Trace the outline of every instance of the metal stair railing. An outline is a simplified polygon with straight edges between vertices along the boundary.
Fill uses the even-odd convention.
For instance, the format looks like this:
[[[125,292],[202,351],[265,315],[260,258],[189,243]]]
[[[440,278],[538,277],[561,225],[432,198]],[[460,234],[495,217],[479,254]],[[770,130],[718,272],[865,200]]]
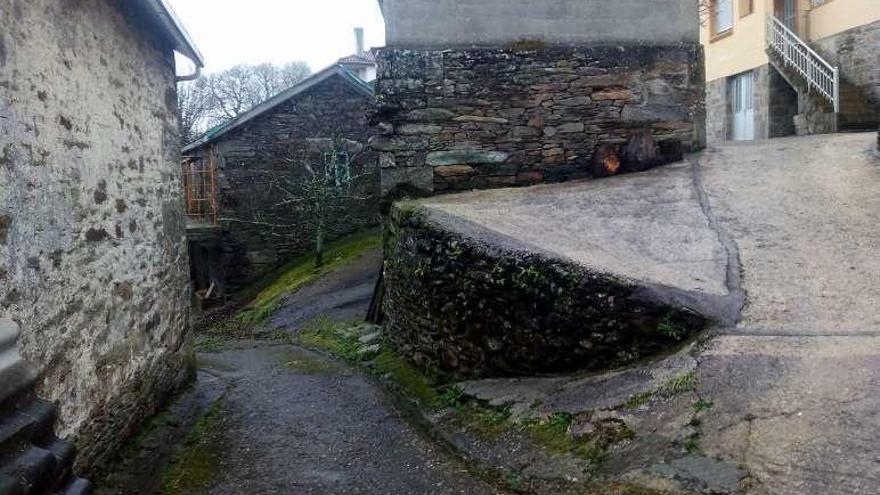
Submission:
[[[780,56],[786,65],[794,70],[806,80],[809,91],[815,90],[833,105],[835,114],[840,112],[840,78],[839,69],[831,65],[812,49],[787,26],[772,14],[767,18],[767,37],[769,48],[775,53]]]

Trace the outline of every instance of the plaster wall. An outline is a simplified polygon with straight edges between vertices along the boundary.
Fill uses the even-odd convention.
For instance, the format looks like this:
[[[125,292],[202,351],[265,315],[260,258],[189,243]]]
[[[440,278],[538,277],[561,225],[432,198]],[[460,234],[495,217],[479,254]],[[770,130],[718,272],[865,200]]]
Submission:
[[[408,46],[469,46],[496,45],[525,40],[538,40],[549,43],[575,44],[588,43],[634,43],[665,44],[681,42],[697,42],[699,34],[697,19],[697,0],[546,0],[538,2],[531,0],[381,0],[386,23],[386,42],[389,47]]]

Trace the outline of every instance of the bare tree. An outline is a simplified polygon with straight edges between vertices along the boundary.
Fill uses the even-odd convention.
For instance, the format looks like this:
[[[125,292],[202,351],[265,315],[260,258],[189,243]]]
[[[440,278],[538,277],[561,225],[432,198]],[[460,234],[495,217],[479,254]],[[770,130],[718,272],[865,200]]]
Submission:
[[[257,203],[250,207],[250,218],[225,218],[221,220],[249,224],[262,228],[264,234],[281,239],[295,239],[301,237],[303,228],[310,234],[316,268],[323,265],[328,240],[351,231],[358,216],[363,216],[365,202],[373,200],[373,185],[377,179],[375,170],[370,167],[359,169],[357,164],[365,149],[362,143],[343,138],[309,139],[308,149],[292,148],[278,158],[283,167],[273,167],[262,172],[266,176],[256,178],[266,195],[277,197],[277,201],[271,209],[261,209]]]
[[[235,118],[259,104],[296,84],[309,76],[312,72],[304,62],[293,62],[280,66],[271,64],[247,65],[239,65],[218,73],[200,77],[195,81],[181,84],[178,93],[181,112],[181,125],[184,142],[190,142],[196,138],[198,134],[213,126]]]
[[[714,7],[716,0],[698,0],[698,9],[699,21],[701,26],[707,26],[711,22],[711,18],[714,12]]]
[[[196,139],[201,132],[209,125],[212,117],[213,107],[212,97],[207,78],[201,77],[195,81],[180,83],[178,90],[178,96],[180,115],[181,136],[183,144],[189,143]]]

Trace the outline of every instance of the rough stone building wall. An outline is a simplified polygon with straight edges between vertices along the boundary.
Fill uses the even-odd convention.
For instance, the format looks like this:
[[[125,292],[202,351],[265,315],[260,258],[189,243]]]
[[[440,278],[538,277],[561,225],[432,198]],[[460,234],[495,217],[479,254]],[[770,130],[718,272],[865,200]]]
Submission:
[[[728,84],[726,78],[720,78],[706,83],[706,96],[705,100],[706,110],[706,138],[707,144],[715,144],[723,142],[729,138],[731,125],[730,115],[731,115],[728,91]]]
[[[868,96],[875,105],[880,106],[880,70],[878,70],[878,61],[880,61],[880,21],[871,23],[831,36],[815,41],[812,44],[822,56],[840,68],[842,78],[859,88]]]
[[[333,76],[221,137],[214,144],[214,152],[218,162],[218,196],[222,229],[222,263],[228,289],[235,289],[254,281],[258,277],[312,248],[315,238],[300,217],[275,205],[287,198],[275,183],[280,179],[297,179],[296,172],[303,173],[302,152],[308,152],[311,163],[320,163],[326,143],[316,145],[314,140],[341,139],[353,141],[350,145],[362,149],[352,166],[358,174],[372,174],[364,177],[366,192],[364,200],[353,200],[350,210],[353,215],[345,232],[350,233],[368,226],[378,225],[378,177],[376,173],[377,155],[366,146],[372,131],[367,121],[376,106],[373,98],[338,76]],[[265,224],[290,225],[282,230]]]
[[[60,405],[60,434],[75,436],[83,468],[104,460],[188,375],[188,265],[185,247],[174,64],[171,48],[120,2],[105,0],[58,2],[54,0],[8,0],[0,3],[0,315],[21,323],[21,353],[41,371],[40,395]]]
[[[754,130],[756,139],[787,136],[795,134],[795,118],[799,105],[797,92],[771,64],[765,64],[752,70],[753,78]],[[717,144],[732,139],[733,129],[733,117],[728,90],[728,78],[720,78],[706,83],[706,132],[708,144]]]
[[[648,128],[662,147],[692,150],[703,146],[704,94],[702,47],[696,43],[672,45],[609,45],[569,46],[523,43],[503,47],[463,49],[419,49],[391,48],[380,51],[377,87],[381,136],[374,139],[373,148],[381,152],[383,194],[405,185],[429,192],[525,185],[587,177],[594,151],[602,144],[622,145],[634,131]]]

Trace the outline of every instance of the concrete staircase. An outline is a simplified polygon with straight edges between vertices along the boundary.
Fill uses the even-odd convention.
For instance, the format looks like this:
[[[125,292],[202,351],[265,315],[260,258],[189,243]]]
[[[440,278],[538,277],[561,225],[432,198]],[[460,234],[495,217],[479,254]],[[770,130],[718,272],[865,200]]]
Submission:
[[[788,66],[772,51],[768,51],[771,64],[797,92],[801,103],[800,113],[795,117],[795,125],[798,135],[841,132],[856,132],[877,130],[880,126],[880,108],[872,102],[860,88],[842,79],[840,83],[839,98],[839,111],[835,113],[832,103],[813,90],[809,89],[806,80]]]
[[[842,74],[839,68],[832,65],[780,20],[771,15],[767,17],[768,53],[770,63],[798,94],[799,112],[795,119],[797,135],[874,130],[880,127],[880,106],[871,100],[863,90],[846,80],[846,74]]]
[[[55,405],[37,398],[34,389],[37,372],[19,357],[16,344],[19,333],[18,325],[10,320],[0,319],[0,495],[85,495],[91,493],[90,482],[73,476],[72,472],[75,450],[71,444],[55,436],[53,429],[57,416],[57,409]]]

